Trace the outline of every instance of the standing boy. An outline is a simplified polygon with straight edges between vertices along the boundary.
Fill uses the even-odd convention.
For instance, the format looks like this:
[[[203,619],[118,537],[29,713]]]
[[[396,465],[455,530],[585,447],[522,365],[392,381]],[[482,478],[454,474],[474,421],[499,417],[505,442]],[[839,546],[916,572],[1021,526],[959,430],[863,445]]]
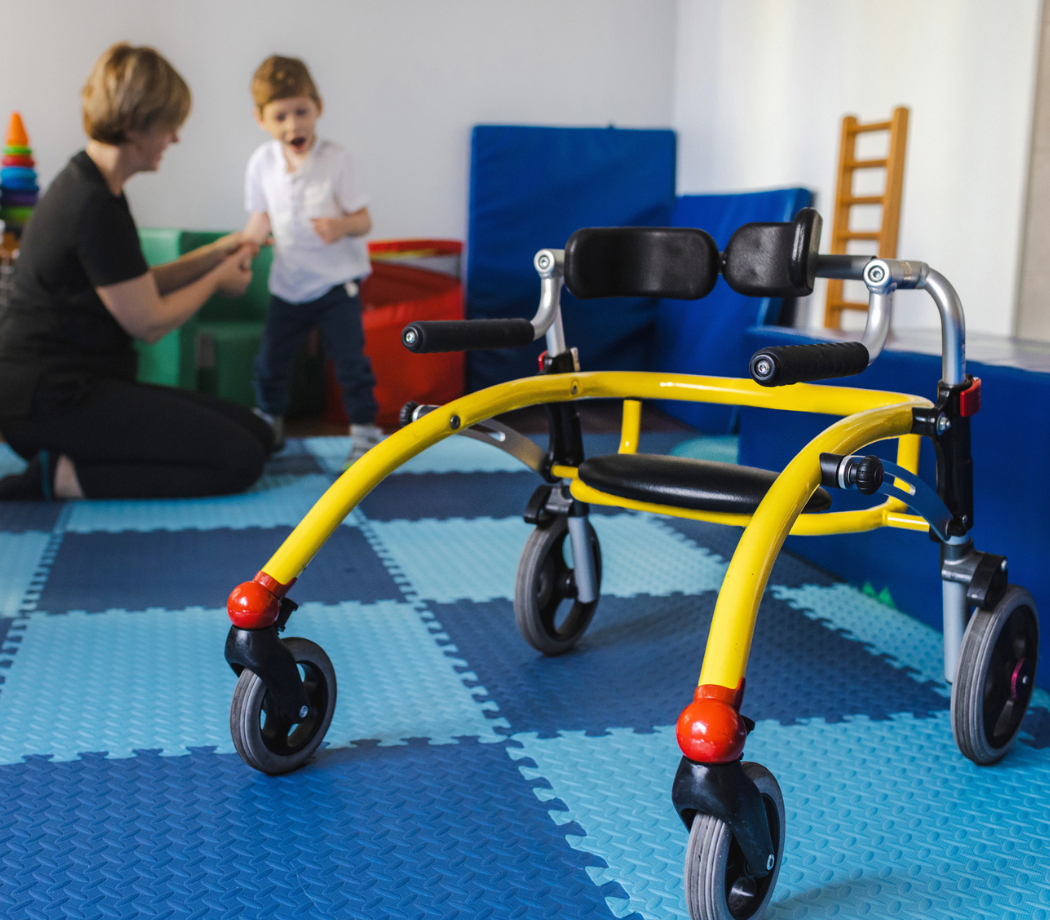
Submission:
[[[364,345],[358,284],[370,271],[368,251],[363,239],[372,226],[365,195],[351,157],[341,147],[317,137],[315,128],[323,103],[303,61],[274,55],[260,65],[252,81],[255,120],[274,138],[258,148],[249,160],[246,173],[246,208],[250,214],[245,233],[261,244],[273,233],[274,257],[269,282],[271,301],[260,351],[255,362],[255,392],[259,412],[272,421],[279,441],[283,434],[283,416],[288,400],[288,376],[297,347],[314,327],[319,327],[327,356],[332,358],[350,422],[352,447],[347,463],[352,463],[384,437],[374,423],[377,411],[373,390],[375,380]]]

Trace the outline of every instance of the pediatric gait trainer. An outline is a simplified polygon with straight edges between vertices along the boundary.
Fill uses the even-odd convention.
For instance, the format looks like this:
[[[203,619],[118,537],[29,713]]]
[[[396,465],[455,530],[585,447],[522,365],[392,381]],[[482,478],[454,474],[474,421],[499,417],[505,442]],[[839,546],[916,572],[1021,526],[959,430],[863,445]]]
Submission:
[[[306,638],[280,639],[296,606],[287,594],[327,538],[370,490],[413,456],[450,435],[467,435],[512,454],[543,479],[523,513],[533,527],[516,574],[514,609],[524,639],[545,655],[559,655],[577,644],[596,612],[602,581],[601,546],[588,520],[589,505],[598,504],[745,527],[718,596],[696,692],[676,722],[682,757],[672,788],[672,801],[689,834],[685,867],[685,897],[692,920],[760,917],[771,900],[785,847],[785,808],[778,782],[766,767],[741,760],[753,722],[742,714],[747,664],[760,600],[786,535],[850,534],[889,526],[928,535],[939,543],[943,592],[945,675],[952,681],[951,722],[956,744],[977,765],[1002,759],[1016,739],[1033,690],[1038,648],[1038,611],[1029,591],[1009,583],[1006,558],[977,550],[969,534],[974,519],[970,419],[981,407],[981,382],[965,373],[965,322],[959,298],[947,279],[924,263],[849,255],[818,255],[821,216],[806,208],[790,223],[754,223],[738,228],[722,254],[704,230],[676,228],[601,228],[577,230],[563,250],[543,249],[534,258],[541,285],[540,307],[532,319],[413,323],[403,331],[403,343],[414,353],[523,346],[545,335],[547,348],[539,375],[494,386],[440,406],[405,405],[401,430],[378,444],[334,483],[252,581],[239,585],[230,596],[226,658],[239,677],[231,708],[231,729],[237,750],[248,765],[274,775],[303,765],[325,737],[336,703],[336,677],[325,651]],[[576,353],[565,341],[559,303],[563,283],[580,300],[629,295],[700,300],[712,290],[720,274],[736,292],[757,297],[798,297],[810,294],[816,277],[862,281],[869,292],[869,312],[863,341],[776,347],[757,352],[750,361],[751,380],[643,372],[580,372]],[[637,453],[643,399],[677,399],[839,416],[778,474],[738,465]],[[813,381],[857,375],[879,356],[888,335],[894,291],[922,288],[934,299],[942,326],[942,375],[934,402],[912,394],[812,385]],[[624,399],[620,452],[585,459],[576,400]],[[547,407],[551,435],[547,450],[492,417],[538,403]],[[829,511],[835,489],[882,497],[881,503],[861,510]],[[936,455],[936,490],[917,476],[921,438],[932,441]],[[897,439],[896,463],[861,453],[870,443]]]

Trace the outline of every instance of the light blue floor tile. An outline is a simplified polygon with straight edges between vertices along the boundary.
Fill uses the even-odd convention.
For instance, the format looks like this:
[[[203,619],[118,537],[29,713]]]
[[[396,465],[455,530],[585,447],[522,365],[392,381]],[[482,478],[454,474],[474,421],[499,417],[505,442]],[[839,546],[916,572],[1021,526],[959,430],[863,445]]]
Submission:
[[[476,701],[475,696],[488,696],[483,687],[468,688],[463,681],[477,679],[471,671],[456,672],[464,666],[445,636],[408,604],[381,602],[371,605],[347,603],[336,606],[305,604],[292,617],[286,635],[301,635],[321,645],[330,656],[337,673],[339,705],[327,738],[330,745],[340,747],[359,739],[378,739],[381,744],[397,744],[408,738],[426,737],[433,743],[449,743],[459,736],[477,737],[485,743],[505,739],[495,728],[509,727],[505,719],[486,717],[496,709],[496,703]]]
[[[108,532],[295,526],[330,486],[332,480],[321,473],[303,476],[266,476],[254,490],[242,494],[204,499],[133,500],[93,500],[73,504],[66,530],[83,533],[102,531]]]
[[[222,611],[197,608],[173,612],[159,610],[142,613],[115,611],[103,614],[71,613],[62,617],[36,614],[30,617],[0,695],[0,763],[15,763],[28,754],[53,755],[56,760],[73,760],[82,752],[108,751],[112,757],[130,756],[136,749],[160,749],[166,754],[184,753],[186,746],[216,745],[221,751],[232,751],[228,725],[229,702],[236,679],[221,656],[229,621]]]
[[[325,471],[333,475],[340,475],[344,470],[344,465],[352,447],[351,440],[348,436],[338,437],[327,436],[323,437],[310,437],[302,439],[304,446],[314,456]]]
[[[229,706],[236,679],[221,655],[229,623],[224,611],[195,608],[178,611],[72,613],[60,617],[37,613],[30,617],[0,693],[0,763],[16,763],[27,754],[51,755],[57,760],[75,759],[80,753],[105,751],[114,757],[129,757],[136,749],[158,749],[165,755],[183,754],[190,747],[215,746],[220,754],[234,751],[229,733]],[[315,640],[329,653],[337,672],[339,703],[327,741],[336,748],[364,738],[392,744],[416,736],[449,743],[457,736],[475,735],[488,742],[500,739],[495,729],[506,720],[485,718],[495,704],[477,701],[473,695],[486,695],[483,688],[468,689],[456,667],[463,662],[445,654],[442,638],[411,606],[391,602],[369,605],[348,603],[333,607],[306,604],[295,616],[288,632]]]
[[[947,712],[927,720],[904,716],[874,723],[864,717],[833,725],[817,722],[787,727],[773,722],[761,722],[749,739],[745,759],[760,761],[775,774],[784,793],[787,815],[787,844],[770,918],[877,918],[902,916],[949,920],[969,918],[1050,918],[1050,893],[1044,885],[1050,869],[1050,752],[1020,744],[995,768],[979,768],[964,759],[954,746]],[[609,868],[591,869],[597,882],[619,881],[630,898],[609,904],[618,916],[633,910],[652,920],[685,916],[681,887],[686,834],[670,803],[670,788],[680,755],[670,726],[646,735],[617,730],[599,738],[571,732],[551,741],[519,734],[523,749],[511,755],[531,758],[538,766],[522,768],[526,776],[544,776],[554,788],[536,790],[541,799],[559,799],[569,810],[551,812],[558,823],[579,822],[587,836],[569,838],[574,845],[607,861]]]
[[[601,737],[587,737],[583,732],[563,732],[560,738],[541,740],[528,733],[513,736],[524,748],[507,750],[513,757],[532,758],[537,767],[520,767],[525,777],[549,780],[552,789],[539,786],[534,790],[541,800],[560,800],[568,809],[550,811],[557,824],[580,823],[587,836],[568,836],[571,845],[604,859],[608,868],[592,867],[588,870],[598,885],[618,881],[629,897],[608,899],[609,907],[617,917],[637,911],[647,918],[685,917],[681,887],[686,835],[670,801],[670,789],[680,756],[672,729],[659,729],[645,736],[626,730],[614,730]]]
[[[422,598],[444,603],[463,598],[476,601],[513,597],[515,576],[520,556],[532,528],[519,518],[461,520],[463,519],[375,522],[369,524],[389,554],[390,561],[406,577],[412,589]],[[627,597],[643,593],[662,597],[677,592],[695,594],[719,589],[727,564],[719,557],[687,540],[651,515],[596,515],[591,519],[600,540],[603,562],[602,595]]]
[[[462,598],[485,600],[512,596],[516,566],[530,529],[520,518],[498,519],[478,518],[467,521],[462,519],[406,521],[370,521],[369,525],[385,552],[388,568],[393,567],[408,579],[408,588],[423,598],[443,603]]]
[[[529,469],[518,460],[503,451],[470,438],[453,435],[412,458],[394,473],[497,472],[519,472]],[[318,460],[326,470],[336,474],[342,473],[344,463],[350,448],[350,438],[304,438],[307,448]]]
[[[50,533],[30,531],[16,534],[0,533],[0,616],[12,617],[18,612],[40,562],[42,554],[50,538]]]
[[[735,435],[711,435],[691,439],[678,444],[670,451],[670,455],[690,458],[728,463],[736,463],[738,459],[739,438]]]

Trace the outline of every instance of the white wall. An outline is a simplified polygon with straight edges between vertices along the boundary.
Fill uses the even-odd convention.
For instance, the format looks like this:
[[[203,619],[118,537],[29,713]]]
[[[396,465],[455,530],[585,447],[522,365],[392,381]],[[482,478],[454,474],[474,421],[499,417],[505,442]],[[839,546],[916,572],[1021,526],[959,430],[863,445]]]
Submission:
[[[818,191],[817,205],[827,219],[823,245],[828,245],[841,120],[849,112],[866,121],[882,120],[901,103],[911,109],[898,256],[925,260],[952,280],[964,303],[970,330],[1008,335],[1013,329],[1038,42],[1039,0],[781,0],[679,0],[674,119],[679,135],[678,185],[681,192],[727,191],[800,184]],[[925,294],[907,291],[898,298],[895,326],[937,325],[936,313]],[[823,315],[823,290],[811,299],[811,314]]]
[[[271,52],[304,57],[327,104],[319,130],[357,154],[372,201],[376,237],[434,236],[464,239],[466,231],[470,128],[481,122],[665,127],[671,122],[675,0],[388,0],[180,0],[162,3],[154,0],[0,0],[0,121],[4,128],[10,110],[22,111],[45,184],[85,142],[80,126],[79,91],[96,57],[115,40],[154,45],[182,72],[194,95],[194,106],[178,146],[169,150],[159,175],[134,177],[127,191],[139,225],[169,225],[216,230],[240,225],[243,220],[243,170],[250,153],[264,138],[252,120],[248,86],[255,67]]]
[[[95,57],[114,40],[153,44],[168,57],[189,81],[196,103],[178,146],[168,152],[160,174],[133,178],[127,191],[139,224],[227,229],[242,221],[242,167],[262,136],[251,119],[248,85],[253,68],[270,52],[304,56],[327,102],[320,129],[358,155],[371,196],[377,237],[428,235],[465,238],[471,125],[481,122],[675,127],[679,133],[679,189],[683,192],[723,191],[800,184],[813,188],[829,221],[841,117],[851,111],[866,121],[886,116],[897,103],[911,106],[911,118],[899,254],[926,260],[950,277],[963,298],[971,330],[1009,334],[1013,328],[1037,47],[1038,0],[706,0],[300,0],[180,0],[175,4],[132,0],[0,0],[0,125],[14,108],[23,111],[45,183],[83,143],[77,94]],[[902,294],[896,325],[935,325],[936,316],[923,294]]]

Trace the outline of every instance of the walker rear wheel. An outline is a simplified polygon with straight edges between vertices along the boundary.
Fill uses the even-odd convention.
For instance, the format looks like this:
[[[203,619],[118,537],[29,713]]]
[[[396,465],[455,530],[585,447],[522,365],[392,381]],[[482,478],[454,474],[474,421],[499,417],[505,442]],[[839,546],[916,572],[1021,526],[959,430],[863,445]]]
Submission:
[[[971,619],[965,632],[952,688],[951,707],[952,730],[957,746],[966,757],[980,765],[995,763],[1005,755],[1017,737],[1034,688],[1039,636],[1037,608],[1031,594],[1022,587],[1011,585],[993,611],[978,610]]]
[[[547,523],[538,525],[528,539],[520,560],[516,578],[514,606],[517,625],[526,641],[543,654],[553,656],[562,654],[574,647],[587,629],[596,610],[599,598],[587,603],[576,601],[575,572],[565,558],[568,535],[568,523],[565,516],[559,515]],[[601,555],[599,541],[589,521],[587,529],[594,557],[597,586],[600,594],[601,576]]]

